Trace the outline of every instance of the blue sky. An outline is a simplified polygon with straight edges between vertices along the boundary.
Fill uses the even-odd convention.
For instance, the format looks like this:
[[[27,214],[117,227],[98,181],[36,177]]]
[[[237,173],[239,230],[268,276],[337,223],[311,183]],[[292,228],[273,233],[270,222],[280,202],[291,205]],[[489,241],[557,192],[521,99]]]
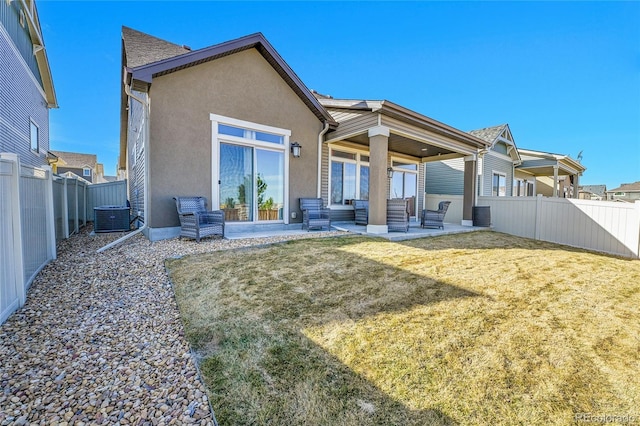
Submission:
[[[39,0],[38,8],[60,108],[51,112],[51,149],[97,154],[107,174],[115,174],[119,143],[119,101],[121,30],[122,24],[167,40],[197,49],[261,31],[309,88],[340,98],[386,99],[466,131],[508,122],[518,147],[578,156],[581,150],[586,171],[580,184],[606,184],[609,189],[640,178],[640,2],[191,2],[154,1],[136,2],[55,1]]]

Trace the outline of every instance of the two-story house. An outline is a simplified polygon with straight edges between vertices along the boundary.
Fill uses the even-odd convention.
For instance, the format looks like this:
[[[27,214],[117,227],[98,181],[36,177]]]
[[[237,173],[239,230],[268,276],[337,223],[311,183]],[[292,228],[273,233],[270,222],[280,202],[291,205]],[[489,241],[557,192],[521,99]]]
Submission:
[[[0,1],[0,8],[0,82],[0,152],[16,153],[22,164],[37,166],[47,165],[47,158],[49,151],[49,108],[57,108],[56,97],[35,2],[31,0],[22,1]]]

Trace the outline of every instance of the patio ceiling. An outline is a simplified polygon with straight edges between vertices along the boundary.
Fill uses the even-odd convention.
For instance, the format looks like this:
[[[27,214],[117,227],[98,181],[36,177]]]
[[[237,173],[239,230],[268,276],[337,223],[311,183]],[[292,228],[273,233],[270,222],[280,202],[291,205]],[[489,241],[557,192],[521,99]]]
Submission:
[[[535,176],[554,176],[554,167],[550,165],[539,166],[531,165],[524,167],[516,167],[516,170],[524,171],[530,173]],[[576,170],[569,170],[565,168],[560,165],[558,168],[558,176],[564,176],[577,174]]]
[[[425,161],[429,161],[429,157],[448,156],[461,156],[464,154],[458,154],[454,151],[426,143],[400,135],[395,134],[392,129],[389,138],[389,152],[398,153],[415,157],[421,158]],[[369,135],[365,132],[345,139],[343,141],[355,143],[361,145],[369,146]]]

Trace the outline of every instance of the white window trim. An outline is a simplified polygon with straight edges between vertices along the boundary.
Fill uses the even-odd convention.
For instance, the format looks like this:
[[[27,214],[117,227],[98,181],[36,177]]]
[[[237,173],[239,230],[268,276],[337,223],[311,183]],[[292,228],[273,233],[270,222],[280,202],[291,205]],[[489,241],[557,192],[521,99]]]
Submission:
[[[499,189],[497,195],[493,195],[493,179],[494,175],[498,175],[505,178],[505,197],[508,196],[507,193],[507,186],[508,188],[507,180],[507,176],[505,172],[500,171],[492,170],[491,181],[491,196],[500,196],[499,193]]]
[[[228,142],[239,145],[271,150],[284,153],[284,187],[283,220],[275,221],[263,221],[257,220],[257,210],[258,206],[254,206],[254,220],[250,222],[241,222],[241,224],[262,223],[281,223],[288,224],[290,215],[289,208],[289,155],[291,130],[269,126],[210,113],[210,117],[212,128],[212,156],[211,160],[212,182],[211,207],[213,210],[219,208],[220,202],[219,194],[220,168],[220,142]],[[249,130],[274,134],[283,137],[283,144],[262,141],[221,134],[218,133],[218,124],[228,125]],[[254,155],[254,168],[256,160]],[[231,226],[236,225],[230,223]]]
[[[32,119],[34,118],[30,118],[29,137],[29,147],[31,152],[38,154],[40,153],[40,128],[38,124]],[[35,126],[37,130],[37,133],[36,138],[37,136],[36,145],[36,149],[33,149],[32,145],[31,134],[31,125]]]
[[[405,157],[391,156],[391,166],[394,173],[399,172],[406,172],[411,173],[416,175],[416,203],[418,198],[419,177],[420,161],[404,158]],[[410,170],[399,167],[393,166],[394,161],[407,163],[412,164],[417,164],[416,170]],[[387,197],[392,198],[392,186],[390,183],[388,190],[389,192]]]
[[[88,176],[90,177],[91,175],[91,168],[89,167],[83,167],[83,177]],[[88,170],[88,174],[86,173]]]
[[[366,150],[360,149],[354,147],[335,144],[329,144],[329,159],[328,182],[328,200],[329,208],[333,210],[351,210],[354,208],[350,205],[338,204],[332,204],[331,195],[331,164],[334,160],[338,162],[347,163],[356,165],[356,188],[355,186],[356,195],[360,195],[360,170],[361,166],[370,167],[370,162],[360,160],[362,155],[370,156],[370,152]],[[333,156],[333,150],[348,153],[356,154],[356,159],[354,160]]]

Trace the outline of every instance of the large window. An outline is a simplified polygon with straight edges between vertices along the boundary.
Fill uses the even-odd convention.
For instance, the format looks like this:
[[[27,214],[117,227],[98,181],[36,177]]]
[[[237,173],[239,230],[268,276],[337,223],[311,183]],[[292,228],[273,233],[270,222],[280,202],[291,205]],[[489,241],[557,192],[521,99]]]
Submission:
[[[35,152],[39,152],[39,129],[37,125],[32,121],[30,123],[30,146],[31,150]]]
[[[330,200],[332,205],[341,205],[350,204],[353,199],[368,200],[369,190],[369,157],[361,153],[332,149],[331,154],[330,179]]]
[[[410,205],[410,215],[415,217],[417,193],[418,168],[418,164],[405,161],[396,161],[392,161],[393,175],[391,185],[391,198],[397,198],[412,199],[413,201]]]
[[[214,143],[218,148],[219,157],[214,165],[214,176],[218,175],[218,188],[217,201],[219,208],[225,212],[225,220],[231,222],[284,221],[287,215],[286,208],[287,187],[286,183],[287,149],[290,131],[218,116],[212,115],[215,137]]]
[[[506,196],[506,175],[498,172],[493,172],[492,183],[492,196]]]

